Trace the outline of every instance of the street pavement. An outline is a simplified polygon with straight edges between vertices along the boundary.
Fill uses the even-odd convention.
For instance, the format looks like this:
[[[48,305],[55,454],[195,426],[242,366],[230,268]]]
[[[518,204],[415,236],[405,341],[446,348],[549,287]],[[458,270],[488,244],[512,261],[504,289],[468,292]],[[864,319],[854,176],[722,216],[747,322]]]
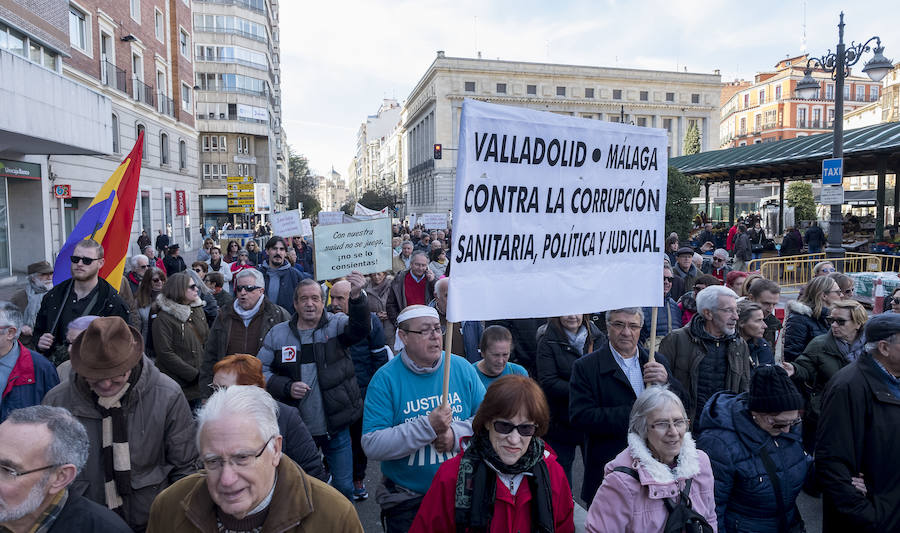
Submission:
[[[375,492],[382,476],[377,462],[369,461],[367,472],[367,487],[370,495],[368,499],[355,504],[365,533],[383,533],[380,521],[380,509],[375,500]],[[800,512],[806,523],[806,533],[821,533],[822,529],[821,515],[822,511],[822,500],[810,497],[802,492],[797,501]],[[581,490],[581,481],[584,476],[584,466],[578,453],[573,466],[573,475],[575,479],[574,494],[579,495]],[[587,510],[587,506],[581,499],[576,497],[575,502]],[[576,523],[576,531],[583,531],[583,518],[581,523]]]

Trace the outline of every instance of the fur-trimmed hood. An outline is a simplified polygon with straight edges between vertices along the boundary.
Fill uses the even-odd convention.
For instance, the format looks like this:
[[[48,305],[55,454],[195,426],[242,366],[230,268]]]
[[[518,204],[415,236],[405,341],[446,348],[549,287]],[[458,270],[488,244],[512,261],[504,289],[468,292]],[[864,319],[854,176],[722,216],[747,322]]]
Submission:
[[[813,312],[811,308],[805,304],[797,300],[791,300],[786,305],[786,309],[789,314],[793,314],[795,313],[804,315],[812,318]]]
[[[642,485],[651,484],[668,484],[680,480],[695,477],[700,471],[698,452],[690,432],[687,432],[684,436],[681,448],[674,471],[654,458],[644,440],[635,433],[628,433],[628,448],[633,459],[634,468],[639,472]]]
[[[160,310],[169,313],[181,322],[185,322],[191,317],[191,308],[196,307],[202,307],[204,304],[203,300],[198,297],[188,305],[178,303],[169,299],[160,293],[156,300]]]

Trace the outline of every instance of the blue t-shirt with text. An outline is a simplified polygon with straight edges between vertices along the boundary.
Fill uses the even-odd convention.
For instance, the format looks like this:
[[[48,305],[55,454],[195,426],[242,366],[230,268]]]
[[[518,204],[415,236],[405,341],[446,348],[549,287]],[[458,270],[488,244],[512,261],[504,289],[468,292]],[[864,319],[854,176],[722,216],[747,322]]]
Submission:
[[[485,388],[486,389],[496,380],[503,376],[512,374],[517,375],[528,376],[527,370],[523,367],[515,363],[508,362],[501,373],[496,376],[490,377],[484,374],[477,366],[480,362],[480,361],[472,363],[472,364]]]

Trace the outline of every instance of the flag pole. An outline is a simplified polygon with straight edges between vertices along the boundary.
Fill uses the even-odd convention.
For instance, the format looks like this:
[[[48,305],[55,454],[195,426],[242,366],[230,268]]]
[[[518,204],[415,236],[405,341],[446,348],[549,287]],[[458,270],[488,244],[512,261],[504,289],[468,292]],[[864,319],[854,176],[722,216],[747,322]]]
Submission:
[[[447,321],[446,326],[444,345],[444,363],[442,405],[449,405],[449,387],[450,371],[453,329],[456,323]]]

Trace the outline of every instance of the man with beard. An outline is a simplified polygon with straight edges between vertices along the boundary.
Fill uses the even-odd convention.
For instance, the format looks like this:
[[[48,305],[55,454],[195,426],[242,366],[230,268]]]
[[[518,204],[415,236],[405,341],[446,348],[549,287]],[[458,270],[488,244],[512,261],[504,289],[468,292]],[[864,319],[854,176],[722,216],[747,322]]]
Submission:
[[[737,296],[732,290],[719,284],[702,289],[696,296],[697,313],[685,327],[675,330],[664,338],[660,344],[659,350],[671,364],[672,376],[682,384],[688,395],[685,407],[691,421],[698,420],[706,401],[715,393],[725,389],[736,394],[748,391],[751,370],[748,345],[736,332],[738,316]]]
[[[127,322],[129,318],[129,310],[114,288],[105,280],[99,277],[99,272],[104,264],[104,250],[100,244],[92,240],[83,240],[78,243],[71,256],[71,277],[50,290],[43,299],[35,321],[33,336],[37,349],[56,365],[68,359],[68,351],[63,343],[68,324],[75,318],[86,315],[109,316],[118,316]]]
[[[231,268],[231,264],[224,261],[222,257],[221,248],[215,245],[209,249],[210,259],[206,261],[209,266],[209,273],[217,273],[222,275],[224,282],[222,288],[223,292],[230,293],[231,291],[231,282],[233,278],[233,274]]]
[[[297,408],[301,416],[327,460],[333,477],[333,486],[353,502],[353,458],[349,426],[361,416],[363,406],[353,362],[347,350],[367,336],[371,326],[371,318],[364,290],[365,278],[355,271],[345,277],[350,284],[348,314],[326,312],[321,288],[313,279],[301,280],[293,296],[294,314],[289,321],[274,326],[267,335],[257,355],[262,362],[267,391],[277,400]],[[270,251],[270,261],[276,251],[273,246],[266,246]],[[282,240],[279,245],[282,255],[285,249]],[[289,270],[297,271],[288,265]]]
[[[12,297],[10,301],[17,306],[24,316],[24,321],[19,339],[24,345],[31,345],[33,329],[39,308],[44,295],[53,287],[52,281],[53,267],[46,261],[39,262],[30,264],[27,268],[27,282],[25,287],[17,291]]]
[[[90,445],[85,428],[67,411],[61,407],[33,406],[14,411],[7,420],[0,425],[0,486],[0,530],[15,532],[67,533],[94,532],[127,533],[131,531],[123,520],[113,512],[67,489],[86,462]]]
[[[296,288],[303,279],[311,279],[311,275],[307,273],[302,273],[293,267],[287,260],[287,246],[284,239],[279,236],[273,236],[267,242],[265,248],[267,259],[266,263],[257,267],[263,274],[265,282],[265,291],[271,301],[286,309],[294,309],[293,299]]]
[[[206,341],[204,356],[200,371],[200,385],[208,385],[212,383],[215,364],[231,354],[257,354],[266,336],[274,325],[290,320],[290,313],[266,298],[262,273],[255,269],[245,269],[237,273],[234,278],[236,298],[225,306],[221,306]],[[207,394],[211,394],[212,390],[208,388]],[[214,273],[207,276],[219,275]]]

